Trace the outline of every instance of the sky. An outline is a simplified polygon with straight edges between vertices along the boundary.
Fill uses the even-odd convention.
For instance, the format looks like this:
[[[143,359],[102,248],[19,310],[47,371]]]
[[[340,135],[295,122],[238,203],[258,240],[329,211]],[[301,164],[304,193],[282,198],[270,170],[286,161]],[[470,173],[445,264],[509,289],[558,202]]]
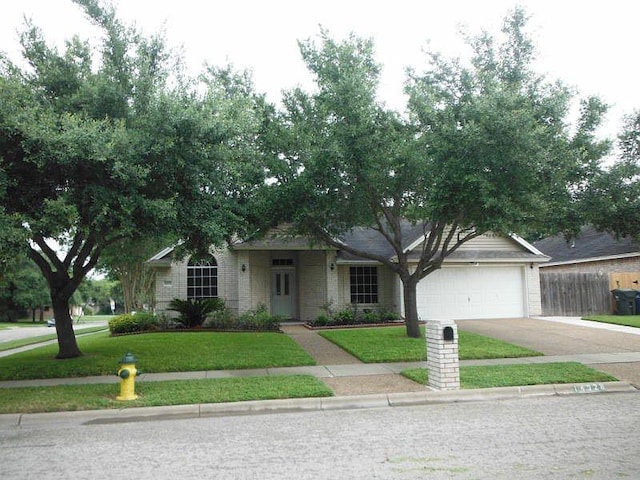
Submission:
[[[468,54],[459,32],[463,29],[474,34],[486,30],[497,35],[506,13],[517,5],[522,5],[530,16],[529,27],[537,47],[536,69],[550,80],[560,80],[577,90],[580,96],[598,95],[611,106],[605,126],[600,131],[601,136],[614,137],[620,132],[622,117],[640,108],[640,90],[637,77],[637,22],[640,17],[640,3],[636,0],[596,0],[589,2],[569,0],[449,0],[384,0],[232,0],[113,0],[120,18],[128,23],[135,23],[147,36],[164,28],[169,45],[183,48],[188,67],[195,76],[206,62],[213,65],[233,64],[237,69],[251,69],[257,91],[266,93],[269,100],[278,103],[282,90],[300,86],[310,89],[311,81],[300,56],[297,41],[317,37],[321,26],[329,31],[332,37],[340,39],[352,32],[359,36],[374,39],[377,60],[383,65],[379,98],[393,109],[404,111],[405,100],[402,92],[406,66],[419,71],[426,68],[425,47],[456,57]],[[0,49],[18,61],[20,50],[17,33],[22,27],[24,14],[35,21],[49,41],[61,46],[64,40],[77,33],[84,38],[96,38],[95,31],[72,0],[22,0],[18,2],[3,2],[0,18]]]

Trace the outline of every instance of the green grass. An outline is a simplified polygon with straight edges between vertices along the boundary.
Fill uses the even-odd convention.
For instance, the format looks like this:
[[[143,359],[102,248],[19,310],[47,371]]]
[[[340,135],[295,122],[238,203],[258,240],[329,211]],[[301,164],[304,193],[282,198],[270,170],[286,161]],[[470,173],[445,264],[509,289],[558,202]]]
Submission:
[[[0,414],[70,411],[119,408],[230,402],[257,400],[333,396],[332,391],[323,383],[314,377],[305,375],[253,377],[155,382],[138,382],[136,386],[137,400],[122,402],[114,399],[119,392],[119,384],[79,385],[72,385],[49,387],[0,388]]]
[[[585,320],[589,320],[598,322],[614,324],[635,327],[640,328],[640,315],[593,315],[582,318]]]
[[[315,365],[315,361],[288,336],[278,333],[227,333],[205,332],[160,333],[111,337],[106,332],[79,338],[78,343],[84,355],[75,359],[56,360],[57,345],[48,345],[0,359],[0,380],[75,377],[95,375],[115,375],[120,360],[126,352],[132,352],[137,358],[137,368],[146,373],[159,372],[262,368],[307,365]]]
[[[549,384],[582,383],[616,381],[616,378],[578,363],[567,362],[565,363],[531,364],[517,365],[475,366],[460,367],[460,381],[461,387],[466,389]],[[427,369],[418,368],[403,370],[402,375],[425,386],[428,382],[428,373]]]
[[[382,328],[342,329],[319,331],[318,333],[366,363],[417,361],[426,360],[426,343],[424,338],[408,338],[404,327],[386,327]],[[459,330],[459,356],[461,360],[475,359],[508,358],[539,356],[543,353],[510,344],[506,342]],[[423,336],[425,330],[421,327]]]
[[[57,339],[57,334],[51,334],[15,340],[0,343],[0,351],[4,351],[17,348],[28,345],[40,343]],[[76,331],[76,335],[81,335],[105,330],[108,327],[101,326],[96,327],[91,327]]]

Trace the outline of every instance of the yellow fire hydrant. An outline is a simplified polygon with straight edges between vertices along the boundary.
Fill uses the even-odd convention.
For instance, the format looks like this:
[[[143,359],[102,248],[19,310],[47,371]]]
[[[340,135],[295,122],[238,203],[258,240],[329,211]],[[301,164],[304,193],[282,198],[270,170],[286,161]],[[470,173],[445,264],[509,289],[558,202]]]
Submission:
[[[116,374],[121,378],[120,387],[120,394],[115,398],[120,401],[136,400],[138,397],[135,393],[135,378],[139,373],[135,366],[136,358],[129,352],[124,356],[120,362],[120,368]]]

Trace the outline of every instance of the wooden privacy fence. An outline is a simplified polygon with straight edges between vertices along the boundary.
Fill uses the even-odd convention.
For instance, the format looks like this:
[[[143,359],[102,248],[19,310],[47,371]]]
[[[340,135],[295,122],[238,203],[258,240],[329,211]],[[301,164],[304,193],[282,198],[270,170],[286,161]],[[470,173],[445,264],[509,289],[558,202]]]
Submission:
[[[612,312],[612,298],[609,275],[596,273],[574,273],[544,272],[540,271],[542,306],[542,315],[547,316],[579,316],[591,314],[606,314]]]

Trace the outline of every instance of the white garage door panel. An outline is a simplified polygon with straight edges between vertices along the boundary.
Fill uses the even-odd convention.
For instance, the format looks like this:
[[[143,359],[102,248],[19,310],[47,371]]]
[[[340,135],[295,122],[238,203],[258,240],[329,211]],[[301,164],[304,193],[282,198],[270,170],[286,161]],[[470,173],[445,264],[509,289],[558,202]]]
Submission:
[[[451,267],[439,270],[428,276],[419,283],[417,291],[418,303],[418,311],[421,319],[436,318],[450,319],[489,318],[503,318],[524,316],[524,286],[522,268],[518,267]]]

